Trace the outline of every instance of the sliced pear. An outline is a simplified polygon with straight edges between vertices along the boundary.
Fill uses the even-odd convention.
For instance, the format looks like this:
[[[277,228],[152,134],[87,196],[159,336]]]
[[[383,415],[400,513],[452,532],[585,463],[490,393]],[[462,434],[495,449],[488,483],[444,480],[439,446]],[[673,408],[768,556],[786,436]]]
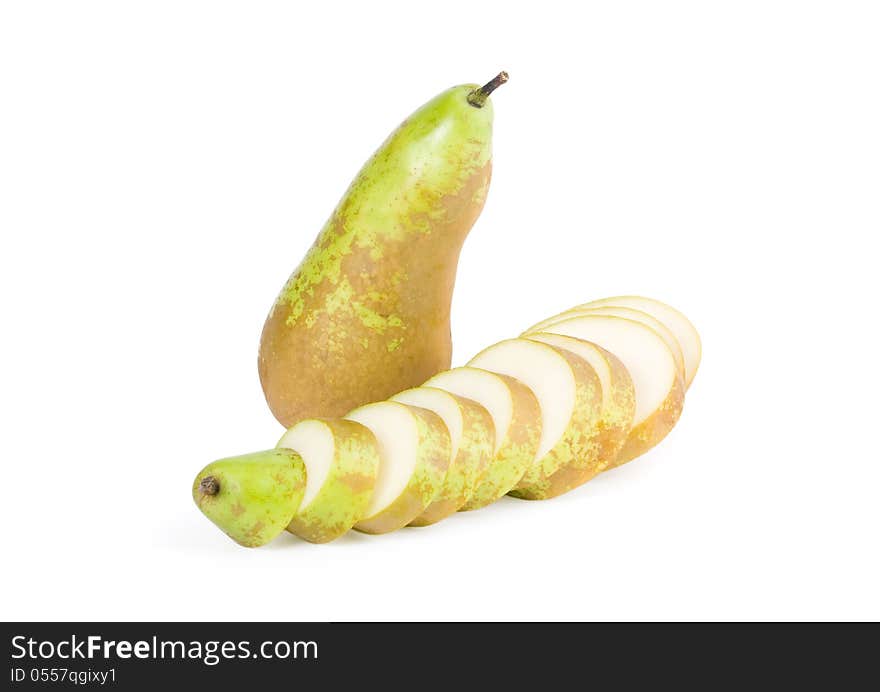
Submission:
[[[375,534],[386,533],[406,526],[424,512],[442,486],[451,458],[450,435],[443,420],[432,411],[395,402],[379,402],[360,407],[349,413],[345,418],[366,426],[377,438],[380,457],[379,470],[374,490],[362,519],[353,527],[357,530]]]
[[[572,353],[548,344],[525,339],[510,339],[491,346],[473,358],[468,365],[516,378],[532,390],[539,403],[541,414],[541,435],[535,458],[511,494],[522,499],[549,499],[576,487],[604,469],[599,461],[598,424],[602,409],[602,389],[598,375],[586,361]]]
[[[435,387],[475,401],[484,407],[491,415],[495,434],[494,454],[489,468],[476,488],[471,498],[461,509],[466,510],[478,509],[493,502],[514,488],[529,468],[538,450],[541,434],[541,416],[539,404],[532,390],[514,378],[471,367],[460,367],[439,374],[429,380],[424,386]]]
[[[590,302],[578,308],[607,306],[628,307],[640,310],[651,315],[665,324],[675,336],[681,347],[684,358],[685,374],[685,386],[689,387],[693,380],[699,367],[701,359],[701,340],[698,332],[686,316],[676,309],[660,301],[646,297],[629,295],[613,297]]]
[[[631,428],[635,410],[635,391],[631,376],[621,361],[611,353],[593,343],[572,337],[546,333],[529,334],[529,339],[553,345],[571,352],[586,360],[594,369],[599,378],[603,394],[602,412],[599,423],[599,463],[604,469],[613,466],[620,453]]]
[[[682,348],[672,331],[661,321],[650,314],[634,308],[617,306],[604,305],[592,307],[579,306],[542,322],[527,331],[531,332],[542,331],[546,327],[566,319],[591,314],[603,314],[626,318],[642,323],[651,328],[659,334],[669,348],[676,362],[677,369],[684,380],[686,372]]]
[[[307,474],[305,493],[299,509],[286,529],[304,540],[316,543],[326,543],[344,534],[364,517],[375,487],[380,465],[379,447],[376,438],[368,428],[352,420],[336,419],[314,419],[303,421],[290,428],[276,446],[296,451],[305,463]]]
[[[494,449],[494,426],[489,412],[481,405],[473,401],[434,387],[419,387],[402,392],[394,396],[391,400],[433,411],[442,418],[448,429],[451,441],[451,460],[441,489],[424,512],[411,522],[410,526],[424,526],[435,523],[458,511],[471,497],[477,485],[489,467]]]
[[[613,466],[621,465],[646,452],[662,440],[674,426],[680,415],[684,398],[684,385],[671,352],[662,338],[652,329],[640,322],[615,316],[593,314],[572,318],[544,327],[544,331],[578,338],[593,342],[611,352],[620,359],[629,372],[635,388],[636,404],[632,427],[625,443]]]

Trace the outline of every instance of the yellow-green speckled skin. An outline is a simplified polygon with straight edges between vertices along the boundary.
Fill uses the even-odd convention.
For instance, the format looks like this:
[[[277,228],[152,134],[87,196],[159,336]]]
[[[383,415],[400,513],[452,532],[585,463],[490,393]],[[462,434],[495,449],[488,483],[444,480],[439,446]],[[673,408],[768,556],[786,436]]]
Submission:
[[[603,470],[613,467],[617,461],[630,432],[635,412],[635,392],[633,382],[629,372],[624,365],[615,355],[593,343],[594,348],[601,352],[609,366],[611,379],[611,389],[610,396],[605,396],[602,417],[600,423],[600,454]]]
[[[616,467],[628,462],[650,450],[667,436],[679,419],[683,408],[685,388],[683,378],[676,376],[668,393],[660,407],[640,423],[632,427],[620,452],[610,467]]]
[[[549,338],[551,344],[581,357],[583,353],[578,353],[579,349],[585,348],[590,350],[605,363],[608,373],[608,391],[603,391],[603,400],[602,411],[598,425],[599,465],[603,471],[613,466],[630,432],[635,412],[635,389],[629,372],[622,362],[612,353],[594,343],[573,337],[541,332],[530,332],[524,337],[541,341],[545,338]]]
[[[456,456],[450,464],[441,489],[424,512],[411,522],[409,526],[426,526],[437,522],[457,512],[471,498],[476,487],[487,471],[493,455],[494,445],[494,427],[490,414],[484,407],[470,399],[447,393],[457,401],[463,420],[462,436]]]
[[[506,494],[517,485],[533,462],[539,447],[541,432],[541,414],[538,401],[532,390],[513,377],[492,373],[504,380],[510,390],[513,404],[513,413],[507,434],[493,458],[489,468],[470,499],[461,509],[467,511],[478,509],[490,504]]]
[[[300,456],[291,450],[274,449],[222,459],[209,464],[196,476],[192,490],[195,503],[205,515],[236,542],[247,547],[261,546],[269,542],[285,529],[298,509],[305,491],[306,479],[305,465]],[[219,493],[205,496],[199,489],[200,483],[206,476],[213,476],[219,483]]]
[[[286,529],[298,537],[313,543],[326,543],[340,537],[361,520],[368,506],[376,481],[380,461],[378,445],[375,437],[369,429],[357,422],[344,419],[321,419],[321,423],[330,429],[334,442],[334,453],[331,467],[318,493],[307,506],[299,510]]]
[[[275,417],[287,427],[304,418],[341,416],[357,406],[387,398],[449,367],[451,357],[450,306],[458,259],[463,242],[482,209],[490,183],[491,161],[492,104],[477,108],[467,103],[467,96],[477,85],[463,85],[447,90],[420,108],[398,127],[360,171],[308,253],[280,293],[264,325],[259,356],[259,372],[266,399]]]
[[[448,430],[441,417],[431,411],[413,406],[406,406],[413,414],[418,430],[418,445],[415,469],[407,485],[401,494],[387,507],[373,516],[360,521],[353,527],[359,531],[372,534],[383,534],[399,529],[409,524],[425,511],[442,487],[451,458],[451,444]]]
[[[575,383],[575,402],[567,428],[559,440],[550,451],[531,465],[510,495],[522,499],[537,500],[553,498],[580,485],[599,473],[605,468],[600,459],[599,422],[601,417],[603,398],[601,383],[593,368],[583,359],[574,354],[548,344],[541,344],[551,349],[565,359],[573,374]]]
[[[490,413],[485,407],[477,402],[462,396],[454,395],[462,405],[464,423],[462,436],[462,440],[469,440],[467,465],[474,471],[473,484],[463,506],[471,499],[491,467],[494,458],[495,440],[495,427]]]

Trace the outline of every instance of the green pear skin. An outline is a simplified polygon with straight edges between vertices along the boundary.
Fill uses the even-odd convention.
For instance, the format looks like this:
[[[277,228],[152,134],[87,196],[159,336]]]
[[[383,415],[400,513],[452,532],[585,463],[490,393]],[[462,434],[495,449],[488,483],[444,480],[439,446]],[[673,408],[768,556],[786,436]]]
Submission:
[[[259,354],[259,373],[266,400],[274,416],[287,428],[305,418],[338,417],[363,404],[378,401],[421,383],[451,364],[450,306],[459,255],[466,236],[483,208],[490,182],[493,109],[487,95],[508,78],[504,72],[486,85],[467,84],[444,91],[407,118],[364,165],[306,255],[277,298],[264,325]]]
[[[331,434],[334,442],[333,457],[331,465],[317,495],[306,505],[302,505],[287,528],[292,534],[312,543],[327,543],[343,535],[363,518],[375,485],[380,462],[380,455],[376,438],[371,431],[359,423],[343,419],[302,420],[297,426],[318,425],[324,426]],[[288,432],[276,446],[285,447]]]
[[[208,465],[196,476],[192,489],[193,498],[200,510],[215,524],[236,542],[245,547],[256,547],[265,545],[285,530],[297,512],[305,492],[306,472],[303,460],[293,450],[273,449],[219,460]]]

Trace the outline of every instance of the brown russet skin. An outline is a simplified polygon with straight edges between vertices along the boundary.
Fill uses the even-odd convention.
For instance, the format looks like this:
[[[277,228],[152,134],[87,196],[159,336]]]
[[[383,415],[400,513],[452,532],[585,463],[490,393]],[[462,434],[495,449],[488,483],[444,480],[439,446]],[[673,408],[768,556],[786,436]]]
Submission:
[[[600,457],[604,469],[612,468],[619,463],[620,452],[627,440],[635,410],[635,393],[633,383],[628,371],[621,361],[613,354],[606,350],[594,345],[605,357],[609,365],[611,374],[611,391],[603,410],[603,414],[600,423]]]
[[[311,417],[338,417],[363,404],[378,401],[420,384],[451,364],[450,309],[458,259],[464,240],[483,208],[491,176],[491,103],[475,106],[467,100],[477,85],[463,85],[446,91],[408,118],[363,167],[295,273],[283,288],[265,323],[260,344],[259,373],[266,399],[275,417],[286,427]]]
[[[306,309],[313,317],[309,324],[298,328],[299,322],[291,322],[288,304],[276,305],[265,324],[261,341],[259,368],[265,395],[275,416],[285,427],[306,418],[341,416],[363,403],[383,400],[404,389],[418,385],[450,366],[452,351],[450,311],[460,247],[483,206],[457,199],[447,199],[454,222],[412,242],[406,239],[386,244],[380,270],[367,248],[354,248],[341,265],[356,295],[364,296],[369,310],[379,316],[374,326],[369,319],[359,319],[347,305],[332,313],[321,307],[335,298],[336,285],[325,280],[308,295]],[[465,195],[489,181],[488,165],[471,183]]]
[[[684,382],[681,378],[677,377],[662,404],[652,415],[631,429],[626,441],[618,456],[609,468],[620,466],[647,452],[665,438],[679,420],[684,403],[685,387]]]

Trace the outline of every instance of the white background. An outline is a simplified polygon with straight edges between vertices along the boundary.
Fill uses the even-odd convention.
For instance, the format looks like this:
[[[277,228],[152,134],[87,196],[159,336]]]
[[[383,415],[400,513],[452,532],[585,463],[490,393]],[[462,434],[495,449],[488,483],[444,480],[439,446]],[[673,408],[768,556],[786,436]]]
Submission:
[[[880,212],[880,13],[872,2],[415,3],[163,2],[4,2],[0,11],[0,288],[2,292],[2,579],[0,613],[4,619],[311,619],[880,619],[877,280]],[[561,309],[601,296],[641,292],[686,311],[702,333],[705,357],[679,425],[661,446],[637,461],[550,503],[504,502],[433,526],[377,537],[353,534],[327,546],[312,546],[285,535],[263,550],[240,549],[199,514],[189,497],[192,477],[214,458],[273,446],[282,431],[265,406],[255,369],[259,332],[271,303],[363,161],[402,118],[436,93],[456,83],[487,80],[502,68],[512,77],[496,95],[495,175],[487,205],[464,248],[454,301],[455,363]]]

